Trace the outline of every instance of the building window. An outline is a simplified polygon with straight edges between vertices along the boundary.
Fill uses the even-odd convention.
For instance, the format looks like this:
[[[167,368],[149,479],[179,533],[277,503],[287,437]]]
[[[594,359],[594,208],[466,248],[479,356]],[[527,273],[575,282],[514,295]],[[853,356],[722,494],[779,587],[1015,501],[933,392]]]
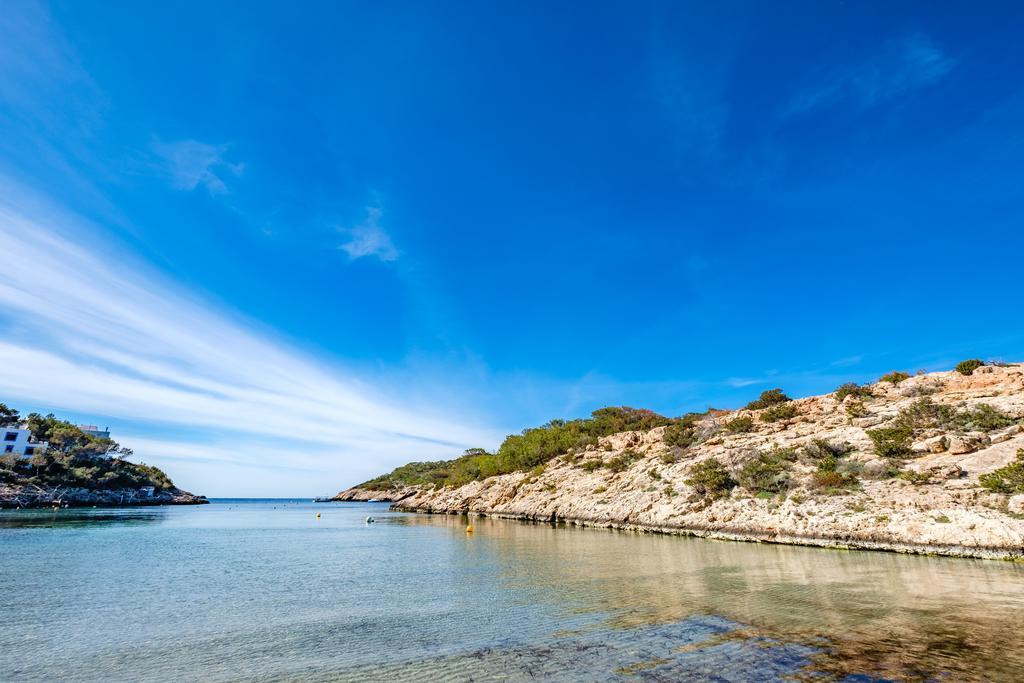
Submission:
[[[24,452],[25,456],[32,455],[34,452],[35,448],[31,446],[26,446]]]
[[[18,432],[7,432],[5,435],[4,440],[7,441],[16,441],[18,436]]]
[[[6,445],[5,449],[5,453],[12,453],[15,446],[11,445]]]

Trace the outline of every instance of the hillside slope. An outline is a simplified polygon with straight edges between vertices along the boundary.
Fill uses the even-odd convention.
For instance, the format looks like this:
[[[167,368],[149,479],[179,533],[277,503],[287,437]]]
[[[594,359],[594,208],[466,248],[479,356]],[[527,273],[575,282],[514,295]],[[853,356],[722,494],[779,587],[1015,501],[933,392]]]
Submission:
[[[791,401],[770,391],[746,410],[714,411],[647,430],[629,431],[600,437],[528,471],[502,474],[451,487],[429,485],[395,486],[388,490],[351,489],[338,495],[339,500],[373,497],[397,501],[396,508],[423,512],[470,513],[745,540],[893,550],[991,558],[1024,558],[1024,365],[981,366],[968,375],[954,371],[908,377],[897,375],[864,387],[847,386],[842,392]]]

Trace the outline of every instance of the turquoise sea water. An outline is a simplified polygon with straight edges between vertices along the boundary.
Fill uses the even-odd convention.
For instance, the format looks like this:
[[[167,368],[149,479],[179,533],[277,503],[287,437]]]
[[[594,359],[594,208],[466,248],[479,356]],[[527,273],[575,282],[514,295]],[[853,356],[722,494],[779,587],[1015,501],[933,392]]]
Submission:
[[[314,504],[307,501],[216,501],[209,506],[0,512],[0,681],[439,681],[546,680],[767,681],[795,677],[810,680],[1021,680],[1024,669],[1024,566],[1019,564],[723,542],[475,518],[473,535],[465,534],[465,518],[388,512],[385,504]]]

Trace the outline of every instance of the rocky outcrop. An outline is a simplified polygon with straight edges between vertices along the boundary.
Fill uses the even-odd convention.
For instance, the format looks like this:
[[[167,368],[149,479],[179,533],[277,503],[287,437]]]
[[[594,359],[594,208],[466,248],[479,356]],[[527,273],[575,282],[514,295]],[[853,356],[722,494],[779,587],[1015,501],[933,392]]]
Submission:
[[[330,500],[337,502],[367,502],[371,501],[388,502],[397,503],[420,491],[413,487],[408,487],[386,490],[378,490],[364,489],[357,487],[352,487],[333,496]]]
[[[918,375],[897,384],[882,382],[869,386],[870,396],[839,403],[832,394],[796,400],[797,416],[777,422],[763,422],[760,411],[717,411],[702,418],[703,442],[682,450],[665,444],[665,427],[604,437],[595,444],[552,460],[540,470],[495,476],[456,488],[405,489],[393,497],[396,509],[421,512],[472,514],[742,540],[990,558],[1024,558],[1024,519],[1020,499],[989,491],[979,485],[979,476],[1010,463],[1024,446],[1024,434],[1018,423],[983,432],[958,430],[947,425],[919,430],[913,445],[908,440],[905,458],[878,457],[868,431],[896,425],[899,414],[923,399],[955,411],[970,411],[983,403],[1019,421],[1024,417],[1024,365],[979,368],[971,377],[952,372]],[[757,492],[738,486],[716,500],[701,495],[690,483],[693,465],[715,457],[735,475],[753,456],[778,449],[791,449],[785,490],[777,493]],[[842,464],[856,479],[838,489],[822,486],[818,458],[806,456],[824,443],[843,447]],[[732,434],[724,424],[744,415],[754,419],[752,431]],[[351,489],[338,495],[352,501],[363,495],[383,499],[381,493]],[[628,453],[628,468],[606,466],[609,461],[622,459]]]
[[[209,502],[205,496],[198,496],[176,488],[156,491],[151,497],[138,489],[93,489],[60,487],[46,488],[33,485],[8,485],[0,484],[0,508],[77,507],[106,507],[205,504]]]

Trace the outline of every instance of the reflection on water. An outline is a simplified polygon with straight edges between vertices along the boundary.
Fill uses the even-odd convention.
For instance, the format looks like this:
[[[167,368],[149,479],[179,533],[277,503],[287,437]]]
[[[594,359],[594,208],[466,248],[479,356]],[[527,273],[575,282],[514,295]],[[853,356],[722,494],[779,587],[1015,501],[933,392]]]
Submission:
[[[715,614],[791,641],[828,644],[827,650],[814,658],[818,669],[836,672],[869,672],[877,675],[913,679],[952,675],[958,680],[1017,680],[1024,669],[1024,564],[706,540],[474,518],[477,535],[489,544],[498,538],[506,558],[504,581],[513,586],[535,583],[562,587],[556,600],[572,594],[580,610],[611,614],[609,624],[627,629],[654,623],[673,623],[697,614]],[[408,518],[411,523],[460,527],[466,522],[458,518],[419,515]]]
[[[1024,566],[1018,564],[713,541],[474,518],[475,534],[465,534],[465,518],[392,513],[379,504],[314,505],[295,501],[228,501],[195,508],[0,512],[0,610],[7,624],[0,632],[0,680],[391,680],[707,680],[777,680],[785,676],[841,678],[854,674],[909,680],[1016,680],[1024,666]]]
[[[49,508],[18,510],[0,510],[0,529],[52,528],[102,525],[107,524],[129,525],[134,524],[148,524],[161,522],[166,515],[167,508],[156,506],[129,508],[68,508],[56,510]]]

